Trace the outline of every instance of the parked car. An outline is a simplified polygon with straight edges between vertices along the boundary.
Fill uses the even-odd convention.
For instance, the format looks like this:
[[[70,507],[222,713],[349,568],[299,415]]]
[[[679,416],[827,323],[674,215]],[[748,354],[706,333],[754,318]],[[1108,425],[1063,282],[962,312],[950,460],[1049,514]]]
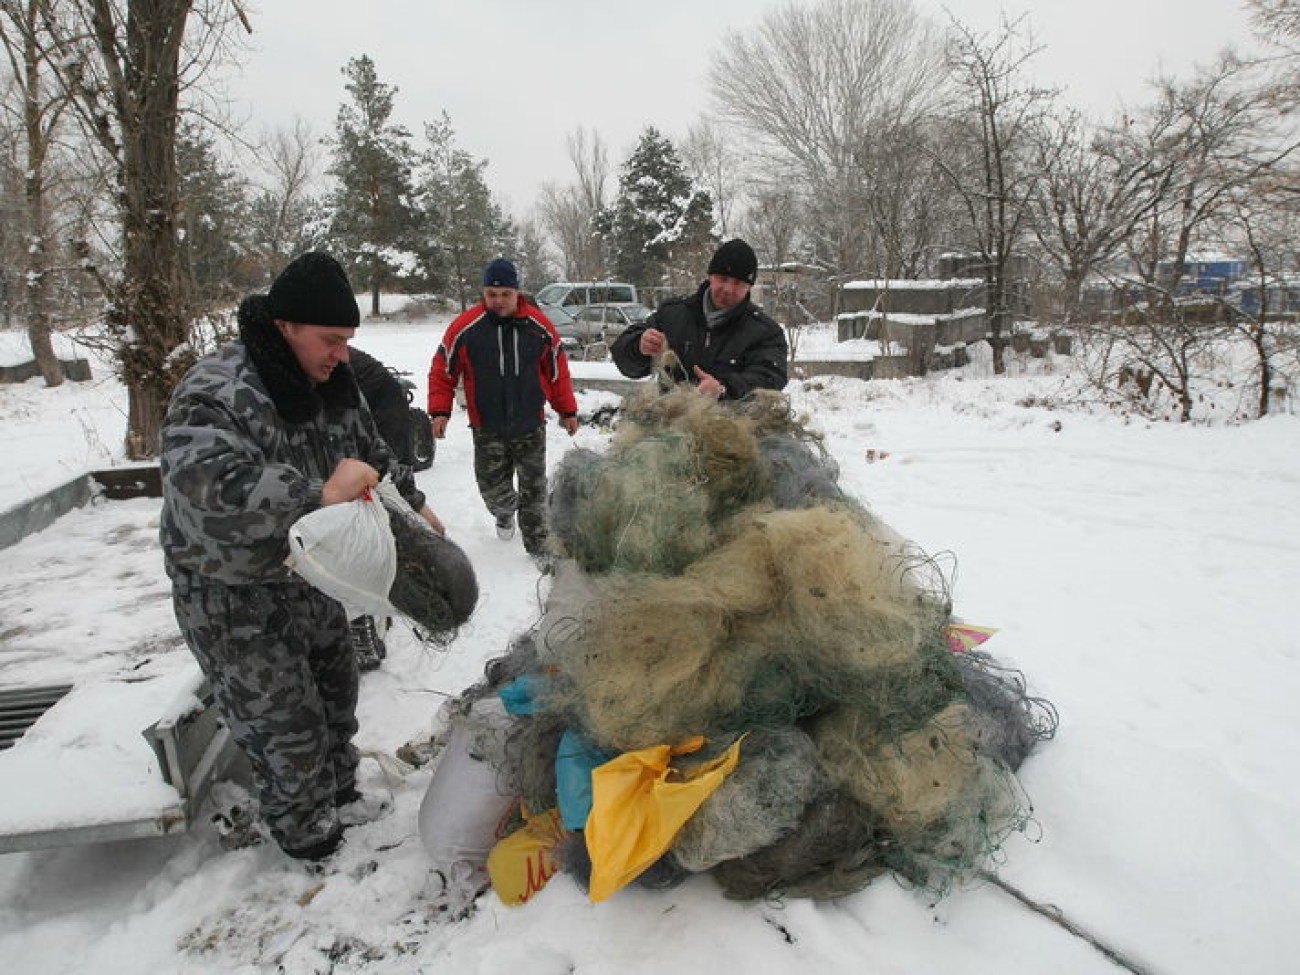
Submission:
[[[607,303],[587,305],[575,314],[576,333],[582,345],[598,341],[611,342],[630,326],[642,322],[651,315],[651,310],[639,304]]]
[[[559,333],[566,348],[570,353],[601,343],[610,343],[632,324],[642,321],[652,313],[641,305],[598,304],[579,309],[576,315],[568,316],[563,320],[551,316],[549,309],[543,308]]]
[[[556,329],[567,352],[572,355],[581,349],[588,341],[589,329],[579,325],[574,314],[562,307],[538,302],[538,307],[547,317]]]
[[[577,309],[570,309],[540,301],[536,301],[537,306],[557,328],[563,324],[571,324]]]
[[[572,312],[590,304],[605,303],[616,303],[635,304],[639,302],[636,287],[630,283],[605,281],[601,282],[558,282],[546,285],[537,292],[536,300],[539,304],[566,308]]]

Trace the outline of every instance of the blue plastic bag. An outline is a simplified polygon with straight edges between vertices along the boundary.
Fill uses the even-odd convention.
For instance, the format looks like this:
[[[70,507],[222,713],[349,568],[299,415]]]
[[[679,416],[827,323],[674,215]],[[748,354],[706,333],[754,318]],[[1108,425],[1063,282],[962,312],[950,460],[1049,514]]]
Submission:
[[[578,731],[568,729],[562,734],[557,750],[555,764],[558,805],[563,825],[569,830],[580,830],[584,828],[592,806],[592,771],[618,754],[605,751],[594,746]]]

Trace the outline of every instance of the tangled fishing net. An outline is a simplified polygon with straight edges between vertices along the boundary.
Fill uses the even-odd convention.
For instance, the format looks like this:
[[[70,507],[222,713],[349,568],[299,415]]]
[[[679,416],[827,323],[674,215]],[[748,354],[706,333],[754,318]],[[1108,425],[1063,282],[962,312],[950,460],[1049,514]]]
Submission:
[[[839,489],[836,465],[779,394],[757,394],[737,404],[720,404],[686,389],[629,400],[608,451],[570,450],[553,476],[549,527],[559,563],[541,620],[488,667],[487,680],[461,695],[463,708],[492,692],[528,683],[529,705],[480,746],[504,787],[536,810],[557,805],[556,758],[572,734],[599,759],[705,735],[705,750],[672,759],[681,776],[739,742],[737,767],[688,820],[643,882],[709,871],[733,897],[756,898],[779,892],[825,899],[854,892],[885,871],[939,893],[973,872],[1030,818],[1030,806],[1013,773],[1036,743],[1055,732],[1052,705],[1029,696],[1020,675],[999,668],[985,653],[953,653],[946,634],[953,619],[949,587],[938,565]],[[579,841],[562,855],[580,879],[588,867]]]
[[[440,643],[450,642],[458,627],[469,619],[477,602],[478,594],[477,578],[472,565],[465,553],[456,543],[438,533],[396,492],[379,492],[396,545],[396,572],[388,594],[391,604],[418,626],[426,639]]]

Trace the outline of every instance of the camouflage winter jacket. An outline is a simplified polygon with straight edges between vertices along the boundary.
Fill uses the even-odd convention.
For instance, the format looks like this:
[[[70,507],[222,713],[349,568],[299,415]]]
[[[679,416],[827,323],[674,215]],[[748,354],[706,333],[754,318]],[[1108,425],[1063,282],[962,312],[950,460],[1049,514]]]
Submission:
[[[365,460],[382,473],[392,473],[399,489],[416,510],[425,504],[409,468],[399,466],[380,437],[348,367],[339,365],[326,383],[312,384],[266,313],[264,296],[253,296],[240,307],[240,339],[201,359],[183,378],[171,398],[162,429],[160,458],[164,500],[159,533],[169,576],[180,570],[232,584],[282,581],[289,578],[287,536],[291,524],[320,505],[322,485],[344,457]]]

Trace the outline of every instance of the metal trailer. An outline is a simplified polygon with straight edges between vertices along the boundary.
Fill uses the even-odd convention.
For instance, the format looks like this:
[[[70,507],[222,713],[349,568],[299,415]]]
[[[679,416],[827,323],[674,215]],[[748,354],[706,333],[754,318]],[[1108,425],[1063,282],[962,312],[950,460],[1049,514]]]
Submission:
[[[136,807],[132,815],[106,817],[89,803],[83,819],[73,822],[66,816],[57,824],[10,827],[0,821],[0,853],[178,834],[190,828],[213,782],[230,771],[238,753],[214,705],[205,679],[195,666],[194,672],[164,712],[141,732],[157,760],[157,771],[166,787],[167,802]],[[55,488],[40,497],[0,513],[0,548],[8,547],[97,496],[110,499],[161,496],[159,473],[155,466],[91,472]],[[0,687],[0,751],[19,746],[23,734],[73,689],[71,684]],[[4,791],[11,798],[24,794],[24,782],[5,782]]]

